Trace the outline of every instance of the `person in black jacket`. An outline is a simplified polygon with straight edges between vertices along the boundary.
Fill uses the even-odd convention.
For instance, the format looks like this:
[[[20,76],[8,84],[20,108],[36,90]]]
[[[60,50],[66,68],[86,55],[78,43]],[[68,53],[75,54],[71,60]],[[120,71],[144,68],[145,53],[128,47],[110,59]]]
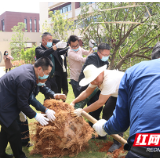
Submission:
[[[102,66],[107,65],[107,68],[109,64],[108,60],[102,60],[103,55],[102,54],[98,52],[94,52],[94,53],[89,55],[86,60],[86,61],[83,66],[80,74],[78,82],[79,82],[84,78],[84,74],[83,71],[85,67],[91,64],[92,64],[97,67],[101,67]],[[92,116],[98,120],[99,120],[99,117],[102,110],[102,107],[100,108],[99,109],[95,111],[90,113]],[[93,103],[99,99],[100,91],[98,91],[95,96],[90,99],[90,100],[87,104],[88,106]],[[103,43],[98,46],[104,45],[105,47],[108,51],[108,56],[110,53],[110,46],[107,44]],[[80,85],[78,89],[80,93],[85,90],[88,86],[89,85],[82,87]],[[92,126],[93,124],[90,122],[89,124]],[[100,138],[102,137],[97,137]]]
[[[63,49],[57,49],[57,51],[58,53],[54,55],[55,57],[55,72],[54,74],[55,78],[58,88],[58,93],[61,93],[61,90],[63,90],[63,92],[67,97],[68,91],[68,87],[67,72],[67,64],[66,60],[67,54],[69,47],[66,47],[68,48],[61,50]],[[53,45],[55,45],[61,40],[56,39],[53,39]],[[60,51],[60,55],[59,53]],[[62,54],[63,52],[63,56]]]
[[[50,89],[56,93],[58,93],[58,89],[54,75],[55,69],[55,60],[57,56],[57,54],[63,54],[66,52],[57,52],[57,49],[60,48],[64,48],[68,45],[67,44],[66,42],[61,42],[63,41],[58,42],[57,44],[52,46],[52,35],[50,33],[46,32],[44,33],[43,33],[42,37],[42,41],[41,46],[36,47],[35,51],[36,53],[36,59],[40,59],[38,58],[45,56],[47,57],[52,61],[53,65],[52,70],[48,79],[46,83],[46,86],[50,88]],[[45,96],[46,99],[49,99],[49,97]]]
[[[46,95],[50,98],[52,99],[54,98],[58,100],[60,99],[65,100],[66,98],[67,97],[63,94],[56,94],[50,89],[45,85],[45,82],[48,80],[46,79],[42,80],[39,80],[39,84],[40,86],[37,85],[34,90],[31,94],[30,98],[29,99],[28,103],[34,107],[35,107],[36,110],[39,111],[46,113],[48,119],[51,121],[53,120],[52,117],[52,112],[54,112],[49,110],[51,109],[48,109],[44,106],[35,98],[38,94],[40,92],[45,95]],[[29,134],[29,130],[28,121],[26,117],[22,122],[18,117],[18,121],[20,125],[21,131],[21,136],[22,146],[24,146],[28,147],[32,146],[32,144],[28,142],[30,141]]]
[[[30,107],[28,103],[29,98],[34,89],[36,85],[36,80],[41,78],[44,77],[48,77],[49,74],[53,66],[52,62],[46,57],[44,57],[38,60],[34,65],[34,66],[30,64],[22,65],[12,70],[11,71],[0,78],[0,123],[1,127],[0,138],[0,158],[8,158],[13,156],[6,154],[6,152],[5,152],[8,142],[9,142],[15,158],[21,158],[26,157],[23,151],[22,152],[21,134],[19,125],[17,119],[19,116],[20,112],[22,112],[28,117],[31,119],[34,118],[42,125],[47,125],[49,120],[48,118],[44,117],[44,115],[39,113],[37,113],[31,108]]]

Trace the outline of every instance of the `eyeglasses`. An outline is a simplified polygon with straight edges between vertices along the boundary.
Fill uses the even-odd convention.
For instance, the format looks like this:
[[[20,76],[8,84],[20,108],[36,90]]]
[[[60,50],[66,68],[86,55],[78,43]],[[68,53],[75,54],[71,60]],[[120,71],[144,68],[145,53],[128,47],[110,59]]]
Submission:
[[[72,49],[74,49],[78,47],[79,47],[79,43],[75,46],[71,46]]]
[[[110,53],[107,55],[102,54],[99,50],[98,52],[102,55],[105,56],[109,56],[110,54]]]

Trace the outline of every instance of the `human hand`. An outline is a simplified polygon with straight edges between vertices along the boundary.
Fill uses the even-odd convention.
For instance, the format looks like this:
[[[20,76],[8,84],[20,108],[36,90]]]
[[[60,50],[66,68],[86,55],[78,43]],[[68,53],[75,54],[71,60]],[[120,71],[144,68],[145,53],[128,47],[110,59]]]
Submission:
[[[19,115],[20,119],[21,122],[25,122],[27,119],[25,114],[21,111]]]
[[[51,110],[52,109],[47,109],[45,113],[46,113],[47,117],[51,122],[55,120],[56,118],[54,114],[55,114],[55,111]]]
[[[35,117],[36,120],[43,126],[48,124],[49,119],[45,117],[46,115],[47,114],[43,114],[37,113]]]
[[[75,105],[75,103],[73,101],[69,104],[74,107]]]
[[[60,100],[58,99],[66,100],[66,95],[65,94],[57,93],[58,94],[54,94],[54,98]]]
[[[107,121],[103,119],[99,120],[93,125],[93,127],[97,133],[101,136],[103,136],[107,135],[107,134],[103,128],[104,125]]]
[[[56,46],[58,48],[64,48],[68,45],[66,44],[68,43],[61,41],[57,43]]]
[[[97,48],[99,47],[95,47],[91,49],[94,51],[99,49]]]
[[[79,108],[75,110],[74,113],[75,114],[79,117],[80,117],[83,110],[82,108]]]
[[[95,41],[92,39],[90,39],[89,42],[89,47],[93,48],[95,44]]]

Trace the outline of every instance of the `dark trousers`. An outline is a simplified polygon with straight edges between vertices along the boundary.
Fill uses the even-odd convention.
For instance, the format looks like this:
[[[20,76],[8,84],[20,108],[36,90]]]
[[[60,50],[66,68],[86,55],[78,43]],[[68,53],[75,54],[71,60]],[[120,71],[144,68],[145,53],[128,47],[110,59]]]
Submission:
[[[126,156],[125,158],[146,158],[144,157],[139,155],[131,151],[129,151]]]
[[[9,142],[15,158],[21,158],[25,157],[25,155],[23,151],[22,151],[21,134],[20,126],[19,125],[17,119],[13,121],[13,122],[8,128],[0,122],[1,126],[0,139],[0,156],[3,156],[5,153],[6,148],[8,143]]]
[[[105,104],[104,108],[103,109],[103,114],[102,118],[106,120],[107,120],[113,115],[113,111],[114,111],[116,105],[117,97],[111,97],[113,96],[109,97],[109,98]],[[114,139],[113,138],[114,143],[119,144],[119,142]],[[123,133],[118,134],[122,137],[123,137]]]
[[[21,141],[23,145],[27,145],[30,140],[29,133],[28,120],[24,121],[26,122],[21,122],[18,118],[19,127],[20,125],[21,135]]]
[[[47,87],[48,87],[53,91],[56,93],[58,93],[58,89],[57,84],[55,78],[55,76],[51,77],[53,78],[49,77],[46,82],[47,83],[45,83]],[[45,99],[51,99],[47,96],[45,96]]]
[[[99,120],[100,114],[102,110],[103,106],[101,107],[95,111],[89,113],[91,116],[98,120]],[[90,100],[87,104],[87,106],[88,106],[95,102],[99,99],[100,91],[98,91]],[[89,123],[92,128],[93,123],[89,122]]]
[[[8,70],[8,69],[6,69],[6,74]],[[11,68],[9,68],[9,70],[10,72]]]
[[[63,75],[61,76],[55,75],[55,78],[58,89],[58,92],[56,93],[61,93],[61,90],[63,90],[63,95],[64,93],[67,97],[68,90],[68,86],[67,75]]]
[[[71,84],[75,98],[79,96],[80,93],[78,89],[79,85],[80,84],[76,81],[72,79],[71,80]]]

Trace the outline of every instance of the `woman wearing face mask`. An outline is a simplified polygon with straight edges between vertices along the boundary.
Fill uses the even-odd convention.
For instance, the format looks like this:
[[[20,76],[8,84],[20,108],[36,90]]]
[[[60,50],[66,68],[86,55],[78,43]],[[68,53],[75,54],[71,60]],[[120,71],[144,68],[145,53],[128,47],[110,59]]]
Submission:
[[[13,57],[8,54],[8,51],[5,51],[4,54],[4,58],[3,56],[4,59],[6,72],[6,74],[9,68],[9,72],[13,66],[11,62],[12,59],[13,61]]]

